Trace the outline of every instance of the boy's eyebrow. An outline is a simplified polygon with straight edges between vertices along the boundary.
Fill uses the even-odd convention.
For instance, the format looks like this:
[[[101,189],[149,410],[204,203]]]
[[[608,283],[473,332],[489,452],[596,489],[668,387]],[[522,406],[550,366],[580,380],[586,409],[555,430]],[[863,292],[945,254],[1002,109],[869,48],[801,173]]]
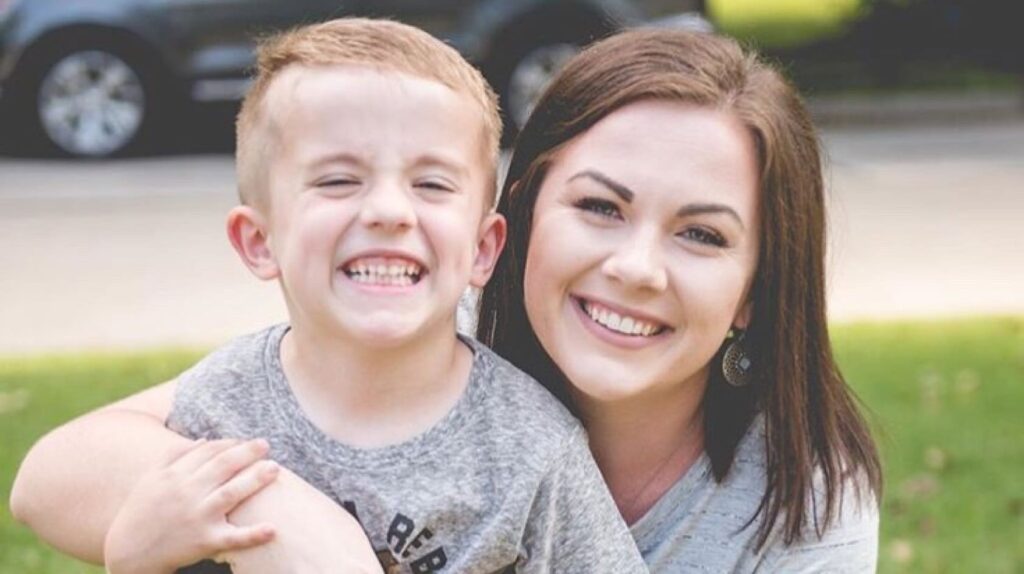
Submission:
[[[462,162],[454,158],[450,158],[440,154],[432,153],[428,153],[418,157],[415,163],[416,166],[421,167],[437,166],[453,170],[461,177],[465,177],[468,172],[468,167]]]
[[[631,203],[635,195],[635,193],[627,187],[604,174],[594,169],[586,169],[570,177],[566,182],[570,182],[579,178],[586,178],[591,179],[603,185],[618,196],[627,203]]]
[[[310,169],[316,169],[334,163],[348,163],[362,165],[366,162],[356,154],[346,152],[329,153],[318,157],[308,165]]]

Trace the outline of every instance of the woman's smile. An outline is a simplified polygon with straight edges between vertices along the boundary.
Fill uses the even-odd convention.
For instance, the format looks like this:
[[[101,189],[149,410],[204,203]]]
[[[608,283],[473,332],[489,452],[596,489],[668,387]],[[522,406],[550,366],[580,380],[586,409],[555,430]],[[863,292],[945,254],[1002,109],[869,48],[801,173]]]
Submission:
[[[603,341],[616,346],[631,348],[638,348],[653,344],[663,339],[663,335],[671,333],[672,329],[662,321],[653,318],[646,314],[624,308],[620,306],[581,296],[570,296],[572,307],[576,310],[580,320],[587,330]]]

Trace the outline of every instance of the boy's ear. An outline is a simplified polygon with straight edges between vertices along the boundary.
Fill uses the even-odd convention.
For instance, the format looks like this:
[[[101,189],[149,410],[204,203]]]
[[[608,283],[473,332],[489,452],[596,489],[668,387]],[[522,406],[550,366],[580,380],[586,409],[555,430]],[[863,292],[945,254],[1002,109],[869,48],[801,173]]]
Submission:
[[[507,230],[507,224],[505,219],[502,215],[495,213],[487,213],[481,223],[470,282],[471,287],[482,288],[491,277],[506,240]]]
[[[281,274],[268,242],[267,222],[261,214],[250,206],[240,205],[232,209],[228,214],[226,227],[229,240],[243,262],[255,276],[262,280],[269,280],[277,278]]]

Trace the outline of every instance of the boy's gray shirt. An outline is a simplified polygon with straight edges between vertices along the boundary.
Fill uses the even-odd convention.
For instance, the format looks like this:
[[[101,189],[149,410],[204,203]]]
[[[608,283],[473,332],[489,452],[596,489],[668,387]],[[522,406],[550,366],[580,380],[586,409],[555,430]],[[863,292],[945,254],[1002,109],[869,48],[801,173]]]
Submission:
[[[329,437],[305,417],[285,378],[280,362],[280,341],[289,328],[283,325],[236,339],[179,376],[168,427],[190,438],[268,438],[273,458],[348,509],[362,524],[387,573],[427,573],[556,572],[560,573],[647,572],[642,559],[611,498],[590,453],[581,425],[538,383],[477,342],[463,338],[475,353],[469,380],[462,397],[444,419],[419,436],[397,445],[372,449],[352,448]]]

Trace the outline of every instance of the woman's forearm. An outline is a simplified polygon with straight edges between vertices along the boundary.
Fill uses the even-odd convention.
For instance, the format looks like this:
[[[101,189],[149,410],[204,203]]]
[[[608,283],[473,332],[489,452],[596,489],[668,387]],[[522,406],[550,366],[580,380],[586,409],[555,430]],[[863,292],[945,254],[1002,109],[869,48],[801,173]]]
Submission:
[[[350,514],[332,500],[286,469],[282,469],[278,479],[251,498],[228,516],[234,524],[245,525],[267,522],[273,523],[276,533],[275,539],[267,544],[226,554],[222,557],[232,564],[234,574],[256,574],[284,572],[363,574],[375,574],[383,572],[362,528]]]
[[[91,413],[55,429],[37,442],[28,453],[19,470],[12,489],[11,500],[12,514],[58,550],[92,563],[102,564],[104,538],[120,506],[141,476],[191,441],[164,428],[161,420],[149,414],[135,411],[110,409]]]
[[[74,420],[48,433],[31,448],[17,474],[11,496],[11,513],[59,550],[88,562],[102,564],[105,539],[117,513],[142,476],[160,466],[193,443],[163,426],[173,402],[174,382],[159,385]],[[239,574],[286,571],[368,573],[380,572],[380,566],[361,527],[342,507],[295,475],[283,470],[277,480],[243,502],[229,515],[229,521],[242,526],[269,522],[277,534],[270,544],[226,554]]]

